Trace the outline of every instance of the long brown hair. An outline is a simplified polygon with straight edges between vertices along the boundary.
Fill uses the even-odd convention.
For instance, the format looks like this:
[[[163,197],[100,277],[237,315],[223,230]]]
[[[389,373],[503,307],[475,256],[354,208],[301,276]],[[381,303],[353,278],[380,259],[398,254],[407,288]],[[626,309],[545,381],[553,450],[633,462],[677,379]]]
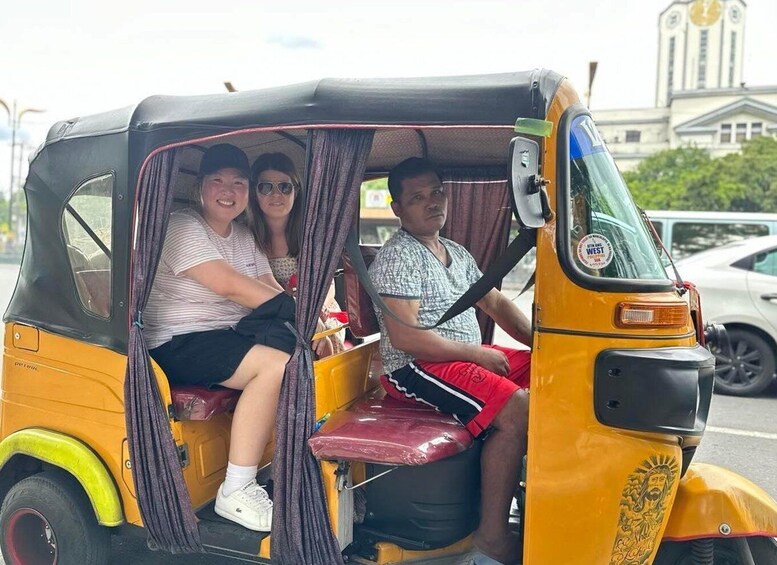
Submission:
[[[288,175],[294,187],[294,202],[287,221],[285,231],[289,256],[298,257],[300,248],[302,216],[301,207],[298,203],[301,186],[300,179],[293,162],[288,156],[282,153],[266,153],[258,157],[254,162],[251,168],[251,180],[248,203],[246,211],[248,222],[257,245],[262,252],[269,256],[271,251],[271,239],[265,217],[259,205],[256,189],[259,175],[265,171],[272,170]]]

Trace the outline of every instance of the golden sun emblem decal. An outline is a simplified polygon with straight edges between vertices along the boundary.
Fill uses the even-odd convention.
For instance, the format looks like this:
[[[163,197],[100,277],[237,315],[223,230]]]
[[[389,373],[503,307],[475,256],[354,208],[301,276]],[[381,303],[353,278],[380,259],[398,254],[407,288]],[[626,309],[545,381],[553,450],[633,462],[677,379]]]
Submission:
[[[642,565],[647,563],[655,547],[668,505],[668,499],[678,475],[678,467],[676,458],[662,455],[649,457],[630,476],[622,494],[618,524],[618,532],[614,543],[610,565]]]

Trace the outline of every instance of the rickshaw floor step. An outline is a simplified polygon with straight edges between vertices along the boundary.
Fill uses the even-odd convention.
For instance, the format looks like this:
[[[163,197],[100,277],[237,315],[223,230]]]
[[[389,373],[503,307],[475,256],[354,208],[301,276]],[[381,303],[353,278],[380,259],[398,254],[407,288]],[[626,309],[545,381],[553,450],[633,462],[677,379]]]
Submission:
[[[209,552],[234,555],[240,554],[240,558],[256,558],[257,562],[264,562],[257,557],[262,540],[271,534],[267,532],[259,532],[253,531],[222,517],[215,513],[214,506],[215,502],[212,502],[197,512],[197,517],[201,520],[198,524],[200,534],[203,545],[205,545]]]

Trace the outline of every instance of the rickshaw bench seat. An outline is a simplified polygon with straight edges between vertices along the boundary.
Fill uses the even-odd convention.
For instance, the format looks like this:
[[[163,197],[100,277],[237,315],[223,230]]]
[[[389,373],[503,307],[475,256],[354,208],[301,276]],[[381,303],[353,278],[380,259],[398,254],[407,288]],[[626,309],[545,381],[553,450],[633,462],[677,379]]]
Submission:
[[[210,420],[214,415],[233,411],[240,395],[240,391],[225,388],[211,389],[202,386],[190,385],[171,386],[172,405],[174,417],[180,421],[203,421]]]
[[[313,454],[318,460],[356,461],[373,464],[418,466],[438,461],[468,450],[474,444],[471,434],[452,417],[420,404],[406,403],[387,397],[382,388],[359,401],[348,410],[335,412],[307,442]],[[357,337],[366,337],[380,331],[371,300],[359,280],[349,256],[344,256],[344,284],[350,331]],[[375,246],[360,245],[360,250],[367,266],[371,264],[379,248]]]
[[[355,461],[388,465],[423,465],[444,459],[465,451],[472,446],[473,436],[453,417],[421,405],[415,406],[387,397],[372,396],[359,401],[348,410],[334,413],[307,442],[313,454],[318,460]]]

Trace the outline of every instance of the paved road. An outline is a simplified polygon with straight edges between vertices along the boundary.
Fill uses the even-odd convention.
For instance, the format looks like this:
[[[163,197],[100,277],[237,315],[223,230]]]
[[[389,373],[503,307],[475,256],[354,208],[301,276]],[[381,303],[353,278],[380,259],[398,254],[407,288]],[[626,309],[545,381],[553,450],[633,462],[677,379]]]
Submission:
[[[758,484],[773,497],[777,499],[777,387],[774,386],[759,398],[747,399],[719,395],[714,397],[707,431],[696,457],[696,461],[718,464],[737,472]],[[111,564],[159,565],[163,564],[220,565],[235,562],[210,556],[175,556],[150,552],[142,539],[123,537],[114,537]],[[13,291],[17,269],[13,266],[0,264],[0,306],[3,311]],[[527,294],[516,301],[519,306],[527,312],[531,302],[531,296]],[[512,341],[503,333],[497,331],[496,342],[507,344]]]

